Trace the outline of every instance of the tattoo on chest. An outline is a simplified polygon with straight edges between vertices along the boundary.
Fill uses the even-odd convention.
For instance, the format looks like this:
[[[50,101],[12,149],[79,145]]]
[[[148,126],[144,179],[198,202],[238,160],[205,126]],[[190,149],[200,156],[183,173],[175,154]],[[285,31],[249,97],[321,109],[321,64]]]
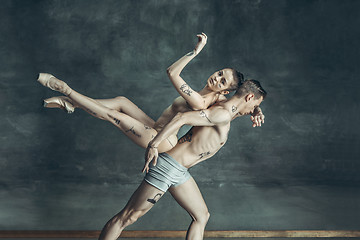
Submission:
[[[134,129],[134,126],[129,129],[124,132],[130,132],[136,136],[139,137],[141,137],[141,135],[136,133]]]
[[[202,153],[199,154],[200,158],[200,159],[207,156],[211,154],[211,152],[209,151]]]
[[[204,111],[202,111],[204,110],[200,111],[200,116],[205,118],[211,123],[210,119],[208,117]]]
[[[185,142],[191,142],[193,133],[192,134],[192,130],[189,131],[189,132],[178,140],[178,143],[181,144]]]
[[[163,194],[158,193],[158,195],[157,193],[153,199],[147,199],[147,201],[153,204],[154,204],[159,200],[162,195]]]
[[[232,108],[232,112],[235,112],[237,109],[237,107],[233,105]]]
[[[184,93],[189,96],[191,96],[192,91],[191,91],[190,87],[186,84],[184,84],[180,86],[180,90]]]

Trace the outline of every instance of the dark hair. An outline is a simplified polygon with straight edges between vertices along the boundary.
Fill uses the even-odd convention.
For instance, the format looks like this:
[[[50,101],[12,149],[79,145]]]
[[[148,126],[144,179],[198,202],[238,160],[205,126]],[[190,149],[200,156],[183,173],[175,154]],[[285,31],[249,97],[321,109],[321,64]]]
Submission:
[[[253,93],[255,97],[255,99],[259,99],[261,97],[263,97],[264,100],[267,94],[267,93],[261,86],[259,81],[253,79],[249,79],[244,81],[235,93],[234,96],[241,97],[249,93]]]
[[[242,84],[244,81],[244,75],[240,72],[232,68],[230,68],[233,72],[233,78],[237,80],[237,84],[235,85],[231,85],[231,87],[227,90],[234,91],[232,90],[237,90]]]

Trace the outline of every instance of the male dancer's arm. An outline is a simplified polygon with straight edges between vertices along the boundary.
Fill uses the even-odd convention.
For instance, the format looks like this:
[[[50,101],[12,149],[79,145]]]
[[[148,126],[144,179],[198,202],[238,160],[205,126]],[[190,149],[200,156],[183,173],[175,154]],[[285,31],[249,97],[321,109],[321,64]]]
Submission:
[[[207,36],[203,33],[197,35],[198,39],[198,42],[194,50],[190,52],[171,65],[167,70],[167,73],[169,78],[178,92],[187,102],[193,110],[198,110],[208,108],[205,106],[205,102],[202,96],[197,92],[192,89],[183,79],[180,74],[186,65],[194,58],[198,55],[206,44],[207,40]]]
[[[214,106],[205,110],[185,112],[186,113],[179,113],[166,125],[164,127],[149,144],[146,150],[145,157],[145,165],[142,172],[148,171],[150,162],[154,160],[153,164],[156,165],[158,154],[157,148],[160,143],[176,131],[182,126],[186,124],[193,126],[211,126],[227,124],[231,121],[231,115],[229,111],[220,106]]]

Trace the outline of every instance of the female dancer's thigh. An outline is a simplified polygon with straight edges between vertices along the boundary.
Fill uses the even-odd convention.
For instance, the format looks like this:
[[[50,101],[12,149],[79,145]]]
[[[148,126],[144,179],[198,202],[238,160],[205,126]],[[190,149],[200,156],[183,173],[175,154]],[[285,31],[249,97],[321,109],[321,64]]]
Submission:
[[[119,96],[114,98],[108,99],[95,99],[96,101],[105,106],[111,109],[113,109],[126,114],[135,119],[147,125],[148,126],[153,127],[155,123],[156,122],[152,119],[135,104],[127,98],[123,96]]]
[[[141,147],[146,148],[151,140],[156,136],[158,132],[152,127],[148,126],[134,118],[133,118],[126,114],[119,112],[116,110],[110,110],[108,114],[108,118],[107,120],[117,127],[129,138],[135,143]],[[166,139],[160,144],[158,148],[159,152],[164,152],[169,150],[175,146],[177,141],[176,135],[174,134]]]

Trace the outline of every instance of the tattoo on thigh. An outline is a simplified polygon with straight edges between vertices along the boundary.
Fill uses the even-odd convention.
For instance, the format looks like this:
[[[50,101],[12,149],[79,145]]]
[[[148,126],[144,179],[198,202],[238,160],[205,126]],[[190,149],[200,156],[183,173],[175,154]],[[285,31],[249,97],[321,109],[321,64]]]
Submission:
[[[188,133],[187,133],[177,141],[179,142],[177,143],[181,144],[185,142],[191,142],[192,140],[192,136],[193,134],[191,129]]]
[[[232,108],[232,112],[235,112],[237,109],[237,107],[233,105]]]
[[[202,153],[199,154],[200,158],[200,159],[211,154],[211,152],[209,151]]]
[[[97,116],[97,113],[89,109],[84,107],[84,110],[89,113],[95,116]]]
[[[144,124],[144,128],[147,130],[152,128]]]
[[[124,132],[130,132],[136,136],[139,137],[141,137],[141,135],[136,133],[134,129],[134,126],[129,129]]]
[[[121,121],[118,119],[109,114],[108,115],[113,121],[114,119],[114,122],[118,125],[120,125]]]
[[[162,195],[163,194],[158,193],[158,195],[157,193],[153,199],[147,199],[147,201],[153,204],[155,204],[159,199]]]
[[[191,92],[191,88],[186,84],[184,84],[180,86],[180,90],[189,96],[191,96],[192,90]]]
[[[200,110],[200,115],[201,117],[205,117],[211,124],[212,122],[211,121],[203,110],[201,112]]]
[[[186,54],[186,56],[192,56],[196,53],[195,52],[194,50]]]

